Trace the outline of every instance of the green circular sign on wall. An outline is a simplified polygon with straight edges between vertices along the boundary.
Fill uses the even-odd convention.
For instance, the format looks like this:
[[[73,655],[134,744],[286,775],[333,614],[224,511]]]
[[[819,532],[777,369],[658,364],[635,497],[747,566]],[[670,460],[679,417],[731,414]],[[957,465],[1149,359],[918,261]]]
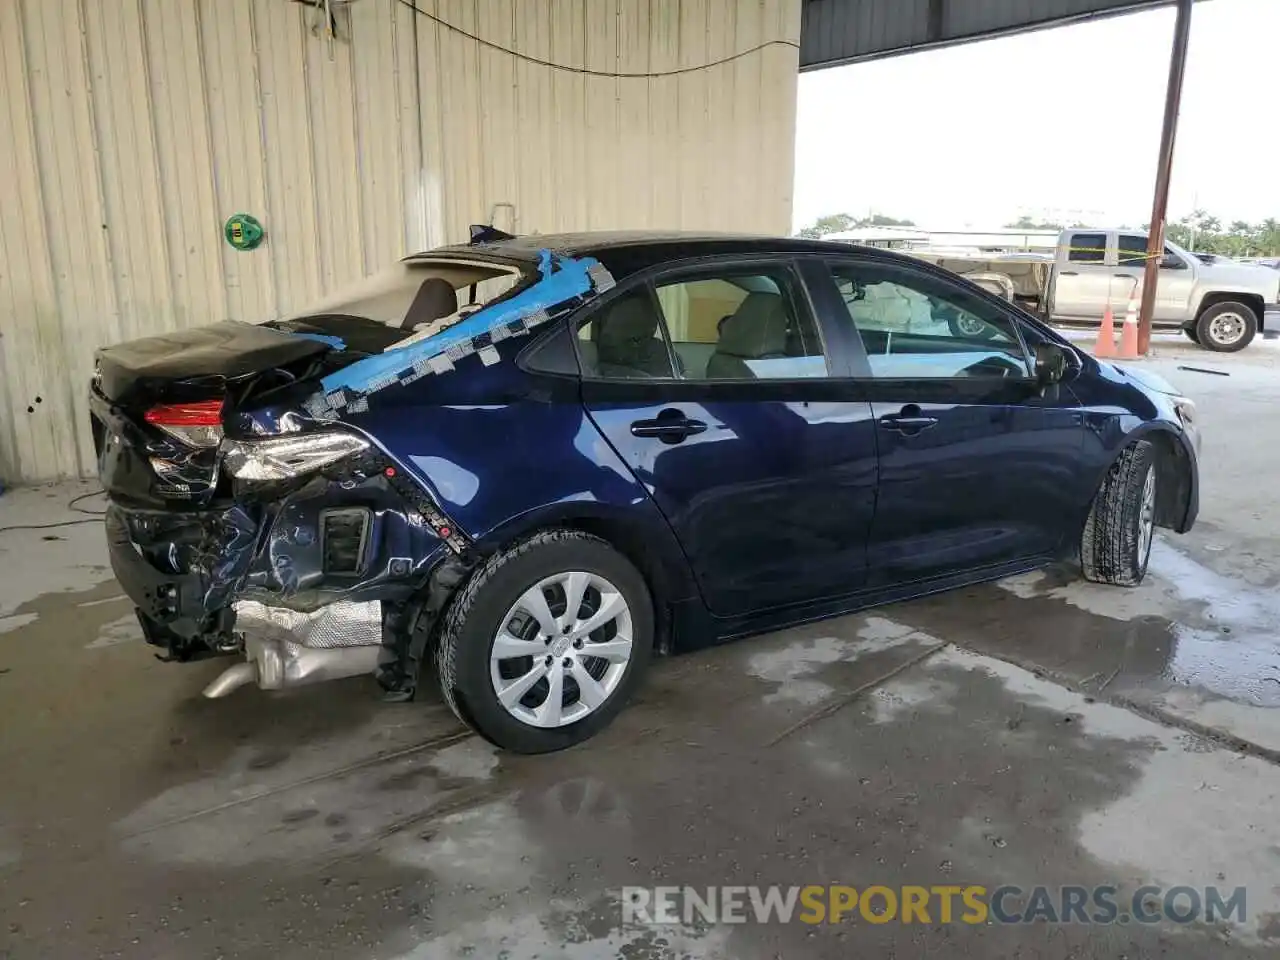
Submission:
[[[242,251],[249,251],[258,247],[265,237],[265,232],[261,223],[254,217],[247,214],[238,213],[228,218],[224,226],[224,234],[227,241],[233,248]]]

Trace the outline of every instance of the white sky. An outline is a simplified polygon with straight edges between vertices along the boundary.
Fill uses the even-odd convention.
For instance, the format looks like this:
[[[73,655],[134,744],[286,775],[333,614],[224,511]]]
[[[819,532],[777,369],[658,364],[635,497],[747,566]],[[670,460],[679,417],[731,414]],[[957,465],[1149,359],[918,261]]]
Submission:
[[[1002,225],[1024,213],[1039,218],[1136,225],[1149,220],[1174,17],[1170,8],[801,75],[799,88],[794,218],[797,229],[828,213],[886,214],[933,227]],[[1280,215],[1280,0],[1209,0],[1195,5],[1168,215],[1173,221],[1198,205],[1227,222]]]

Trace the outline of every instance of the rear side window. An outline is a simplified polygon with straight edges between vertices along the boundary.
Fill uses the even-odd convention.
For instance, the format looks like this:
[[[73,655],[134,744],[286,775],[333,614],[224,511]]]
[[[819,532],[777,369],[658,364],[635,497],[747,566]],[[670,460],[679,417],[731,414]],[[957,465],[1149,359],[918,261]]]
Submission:
[[[1105,258],[1106,235],[1101,233],[1076,233],[1069,236],[1069,244],[1068,259],[1073,262],[1091,262],[1102,263]]]
[[[1135,235],[1119,235],[1118,240],[1118,266],[1143,266],[1146,260],[1147,250],[1147,238]]]
[[[683,377],[698,380],[787,379],[826,376],[827,370],[818,336],[805,311],[801,310],[788,273],[728,273],[658,284],[656,293]]]
[[[673,360],[664,336],[658,306],[649,287],[644,286],[609,303],[579,330],[579,351],[581,370],[585,376],[607,379],[669,379],[675,376]]]
[[[827,376],[827,364],[815,325],[797,295],[796,283],[789,270],[735,270],[728,268],[641,287],[606,305],[579,329],[577,342],[583,376],[602,379],[657,379],[674,377],[700,381],[807,378]]]

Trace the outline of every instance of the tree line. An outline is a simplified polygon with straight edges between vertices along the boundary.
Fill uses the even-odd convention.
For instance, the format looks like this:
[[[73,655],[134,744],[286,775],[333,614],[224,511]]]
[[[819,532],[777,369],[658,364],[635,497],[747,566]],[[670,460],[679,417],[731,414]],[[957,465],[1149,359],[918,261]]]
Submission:
[[[1224,228],[1220,219],[1198,208],[1191,213],[1166,225],[1166,238],[1183,248],[1197,252],[1212,253],[1230,257],[1261,257],[1280,256],[1280,221],[1270,218],[1254,223],[1237,219]],[[1034,221],[1031,217],[1024,216],[1005,227],[1019,229],[1060,230],[1066,227],[1084,227],[1092,225],[1079,223],[1067,224],[1045,221]],[[1147,231],[1149,224],[1143,224],[1140,230]]]
[[[1199,209],[1166,225],[1166,237],[1172,242],[1189,250],[1218,254],[1230,257],[1261,257],[1280,256],[1280,221],[1271,217],[1255,223],[1237,220],[1225,226],[1219,218]],[[915,221],[876,214],[861,219],[845,212],[818,218],[814,223],[798,232],[797,236],[815,239],[834,233],[869,226],[916,226]],[[1085,227],[1091,224],[1038,221],[1028,216],[1023,216],[1003,226],[1009,229],[1036,230],[1059,230],[1069,227]],[[1140,229],[1147,230],[1145,223]]]
[[[820,217],[811,225],[800,230],[795,236],[810,239],[819,239],[830,234],[868,226],[897,226],[912,227],[917,225],[912,221],[880,215],[873,215],[863,218],[858,218],[846,213],[840,213]]]

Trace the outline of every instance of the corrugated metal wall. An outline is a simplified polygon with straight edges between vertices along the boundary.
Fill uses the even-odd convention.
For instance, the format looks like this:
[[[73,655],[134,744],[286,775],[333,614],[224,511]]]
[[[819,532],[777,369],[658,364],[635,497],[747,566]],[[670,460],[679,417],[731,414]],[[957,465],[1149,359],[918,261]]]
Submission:
[[[419,0],[417,6],[465,31],[532,57],[601,72],[653,73],[701,65],[772,40],[786,40],[719,67],[661,78],[593,77],[539,65],[483,46],[391,0],[334,2],[337,40],[330,46],[317,11],[290,0],[0,0],[0,477],[10,482],[92,474],[94,466],[85,399],[94,349],[101,344],[225,318],[260,319],[292,309],[407,252],[459,239],[499,203],[497,225],[522,232],[649,226],[785,231],[789,228],[800,0]],[[241,211],[263,220],[269,240],[254,252],[236,252],[221,236],[224,219]]]

